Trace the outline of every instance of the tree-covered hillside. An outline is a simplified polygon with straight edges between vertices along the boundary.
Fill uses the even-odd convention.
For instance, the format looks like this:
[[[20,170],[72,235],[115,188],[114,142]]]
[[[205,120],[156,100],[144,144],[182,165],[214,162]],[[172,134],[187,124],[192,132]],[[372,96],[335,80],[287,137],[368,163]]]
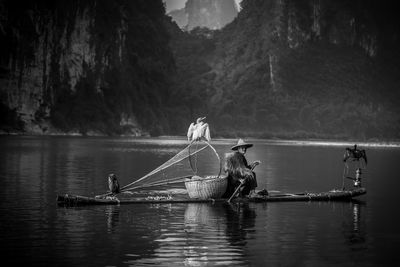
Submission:
[[[351,3],[344,1],[247,1],[242,3],[243,9],[236,20],[220,31],[209,32],[199,29],[190,33],[191,38],[182,39],[175,52],[175,57],[179,59],[178,73],[185,73],[177,83],[193,98],[198,98],[190,111],[194,114],[207,114],[217,133],[224,136],[248,136],[294,138],[334,138],[367,140],[400,138],[399,85],[400,69],[398,52],[394,47],[398,44],[399,28],[394,27],[395,14],[387,10],[390,6],[380,6],[374,1]],[[192,47],[192,56],[181,47]]]
[[[321,138],[332,138],[366,140],[391,140],[400,138],[400,52],[400,25],[394,1],[379,2],[375,0],[357,1],[335,0],[243,0],[241,11],[233,21],[217,32],[206,28],[194,28],[189,32],[183,31],[166,15],[162,0],[113,1],[7,1],[0,1],[0,40],[4,47],[0,52],[0,109],[3,115],[0,121],[1,131],[46,134],[60,133],[154,135],[184,135],[189,123],[200,116],[207,116],[214,137]]]

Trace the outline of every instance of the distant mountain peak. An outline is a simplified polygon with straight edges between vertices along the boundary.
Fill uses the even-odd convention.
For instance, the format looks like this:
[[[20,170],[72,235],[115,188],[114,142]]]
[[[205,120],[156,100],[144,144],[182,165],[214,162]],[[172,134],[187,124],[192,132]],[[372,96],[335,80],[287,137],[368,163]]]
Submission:
[[[174,10],[168,13],[181,29],[184,29],[189,31],[197,27],[204,27],[215,30],[220,29],[230,22],[234,20],[238,13],[238,8],[235,0],[188,0],[184,8],[182,9]]]

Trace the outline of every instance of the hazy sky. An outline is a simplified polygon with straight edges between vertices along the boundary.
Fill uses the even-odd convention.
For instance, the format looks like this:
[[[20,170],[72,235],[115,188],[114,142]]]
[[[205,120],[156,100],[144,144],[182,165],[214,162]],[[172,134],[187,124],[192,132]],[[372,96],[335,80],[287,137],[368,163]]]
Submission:
[[[184,7],[187,0],[164,0],[162,1],[166,3],[166,11],[167,13],[171,11],[171,10],[180,9]],[[243,0],[235,0],[239,8],[239,3]]]

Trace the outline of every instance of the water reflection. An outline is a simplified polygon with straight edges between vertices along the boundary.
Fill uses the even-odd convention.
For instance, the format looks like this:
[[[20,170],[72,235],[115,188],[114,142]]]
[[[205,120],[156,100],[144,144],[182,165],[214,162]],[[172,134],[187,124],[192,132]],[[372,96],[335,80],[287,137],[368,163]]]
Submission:
[[[125,255],[125,263],[133,265],[206,266],[222,265],[237,266],[246,266],[250,264],[263,265],[270,263],[275,264],[281,263],[286,264],[305,263],[316,264],[333,253],[340,262],[347,261],[361,263],[365,261],[363,257],[367,248],[365,219],[361,216],[366,204],[362,202],[341,202],[337,203],[263,203],[219,204],[195,203],[181,205],[167,204],[159,204],[125,208],[127,206],[109,206],[104,209],[107,223],[107,233],[112,234],[110,238],[114,241],[115,235],[125,235],[120,232],[124,222],[121,218],[130,217],[129,223],[135,230],[134,234],[130,233],[124,241],[136,243]],[[331,223],[335,226],[337,233],[343,233],[342,238],[330,239],[335,230],[324,234],[327,229],[326,218],[335,218]],[[294,255],[284,259],[279,258],[283,254]]]
[[[107,217],[107,231],[108,233],[112,233],[114,232],[116,227],[119,223],[120,217],[119,219],[120,210],[120,206],[116,205],[110,205],[105,207],[105,213]]]
[[[344,220],[343,224],[345,228],[344,227],[345,236],[348,242],[352,248],[358,246],[358,249],[365,249],[366,247],[361,245],[366,244],[366,231],[365,220],[362,219],[362,215],[361,213],[366,204],[363,201],[356,201],[351,202],[351,210],[352,214],[351,219],[352,217],[351,223],[345,220]]]
[[[249,232],[255,232],[255,227],[256,213],[254,209],[249,207],[249,203],[240,203],[236,204],[225,204],[226,210],[226,216],[228,224],[227,225],[227,235],[231,245],[236,246],[240,246],[244,245],[247,236]]]
[[[239,205],[220,204],[216,205],[204,203],[192,203],[187,204],[180,221],[162,221],[160,227],[160,236],[154,240],[158,243],[151,257],[128,261],[134,265],[138,264],[199,266],[220,265],[248,265],[248,260],[245,256],[244,247],[246,236],[248,231],[254,231],[256,214],[247,204]],[[164,205],[159,207],[164,212],[166,208]],[[156,208],[152,204],[152,208]]]
[[[236,252],[229,251],[228,246],[228,241],[225,233],[226,233],[227,222],[226,217],[221,216],[224,212],[223,206],[219,205],[201,204],[193,204],[195,203],[187,205],[184,216],[185,245],[183,249],[184,263],[187,266],[203,266],[215,260],[227,260],[229,263],[241,256]]]
[[[361,214],[360,208],[358,203],[353,203],[353,230],[354,232],[358,232],[359,228],[360,220],[360,212]]]

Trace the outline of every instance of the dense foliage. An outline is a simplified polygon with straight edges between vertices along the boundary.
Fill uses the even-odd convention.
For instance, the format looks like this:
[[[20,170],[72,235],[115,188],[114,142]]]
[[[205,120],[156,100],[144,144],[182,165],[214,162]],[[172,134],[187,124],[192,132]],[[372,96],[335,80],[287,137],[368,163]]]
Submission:
[[[383,21],[381,10],[374,9],[370,2],[361,8],[365,11],[360,13],[354,6],[343,1],[325,1],[326,6],[321,6],[321,30],[318,36],[312,30],[312,3],[308,1],[285,1],[283,6],[277,6],[280,1],[243,1],[243,10],[235,21],[220,31],[210,32],[199,29],[186,34],[185,38],[174,38],[174,50],[177,61],[179,77],[178,84],[186,99],[191,99],[190,112],[193,117],[207,114],[216,134],[227,137],[246,136],[289,138],[330,138],[372,140],[386,140],[400,137],[399,82],[398,78],[400,73],[398,53],[392,49],[389,58],[387,51],[394,45],[385,38],[385,43],[378,38],[375,47],[371,48],[364,40],[383,33],[396,36],[396,29],[391,28],[392,16]],[[354,34],[350,35],[346,19],[352,20],[353,15],[355,19]],[[367,28],[368,24],[376,26]]]
[[[241,11],[236,19],[221,30],[213,31],[206,28],[194,28],[189,32],[183,31],[167,16],[161,0],[82,1],[29,1],[21,5],[13,1],[0,1],[0,40],[4,48],[0,53],[1,109],[5,115],[1,121],[1,128],[8,130],[25,128],[21,119],[29,117],[25,112],[36,110],[30,120],[40,125],[44,120],[64,132],[78,131],[84,134],[92,131],[109,134],[141,134],[147,132],[155,136],[164,134],[183,135],[189,123],[199,116],[206,116],[212,130],[212,136],[234,137],[301,138],[330,138],[372,140],[400,139],[400,81],[399,24],[392,0],[384,5],[372,0],[351,2],[344,0],[308,1],[243,0]]]

